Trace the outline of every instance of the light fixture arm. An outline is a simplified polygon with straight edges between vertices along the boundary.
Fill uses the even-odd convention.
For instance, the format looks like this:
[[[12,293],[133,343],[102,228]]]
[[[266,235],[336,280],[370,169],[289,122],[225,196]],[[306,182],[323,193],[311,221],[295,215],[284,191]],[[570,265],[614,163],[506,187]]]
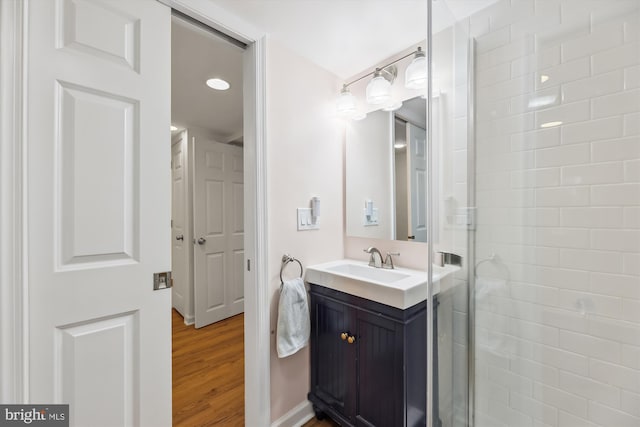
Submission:
[[[417,50],[411,52],[402,57],[395,60],[387,64],[380,67],[377,67],[372,71],[348,83],[343,84],[343,90],[347,88],[353,84],[369,76],[374,75],[377,71],[382,70],[390,66],[395,64],[400,61],[412,55],[419,55],[424,56],[424,52],[423,52],[421,47],[418,47]]]

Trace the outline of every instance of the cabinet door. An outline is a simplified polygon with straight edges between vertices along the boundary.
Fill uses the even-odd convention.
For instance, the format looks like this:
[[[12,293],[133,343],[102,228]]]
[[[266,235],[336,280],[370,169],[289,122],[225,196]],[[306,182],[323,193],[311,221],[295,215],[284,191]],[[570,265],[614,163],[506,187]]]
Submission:
[[[356,377],[358,392],[356,396],[355,413],[356,426],[403,426],[405,422],[402,408],[404,397],[403,378],[404,374],[403,361],[403,332],[402,325],[376,314],[356,309],[357,347],[357,366]]]
[[[330,406],[345,417],[350,419],[355,382],[349,379],[349,375],[353,376],[355,361],[355,345],[351,345],[341,337],[341,333],[355,334],[355,330],[350,330],[350,314],[352,309],[340,303],[312,294],[311,299],[312,330],[311,345],[311,364],[312,368],[311,377],[312,384],[311,393]]]

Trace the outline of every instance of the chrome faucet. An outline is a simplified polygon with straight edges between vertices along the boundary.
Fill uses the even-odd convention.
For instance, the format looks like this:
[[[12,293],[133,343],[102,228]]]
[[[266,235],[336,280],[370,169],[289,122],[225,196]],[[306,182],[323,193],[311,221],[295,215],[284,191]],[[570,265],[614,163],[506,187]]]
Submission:
[[[363,251],[370,254],[369,264],[368,265],[373,267],[380,268],[382,267],[384,263],[381,252],[376,248],[374,247],[370,247],[366,249]],[[376,263],[375,256],[376,252],[377,254],[379,259],[379,263]]]

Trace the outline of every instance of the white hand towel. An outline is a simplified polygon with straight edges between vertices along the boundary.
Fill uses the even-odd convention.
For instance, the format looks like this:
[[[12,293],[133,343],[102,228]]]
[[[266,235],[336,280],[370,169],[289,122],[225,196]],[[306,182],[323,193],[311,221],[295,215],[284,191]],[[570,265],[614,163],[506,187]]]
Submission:
[[[277,334],[277,352],[279,357],[282,358],[292,355],[308,344],[310,335],[310,319],[309,308],[307,300],[307,292],[302,278],[296,278],[284,282],[281,288],[278,311]]]

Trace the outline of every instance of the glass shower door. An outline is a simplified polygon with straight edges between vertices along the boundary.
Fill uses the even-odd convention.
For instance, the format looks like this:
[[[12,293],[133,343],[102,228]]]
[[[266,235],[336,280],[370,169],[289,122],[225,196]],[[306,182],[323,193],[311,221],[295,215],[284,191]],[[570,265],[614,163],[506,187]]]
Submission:
[[[433,28],[434,82],[439,81],[448,101],[443,146],[452,146],[439,157],[442,181],[434,193],[439,206],[440,246],[464,251],[465,264],[458,281],[466,281],[470,305],[453,303],[451,332],[440,325],[439,335],[450,333],[469,349],[469,369],[440,349],[440,417],[443,425],[463,425],[456,380],[469,375],[469,426],[640,426],[640,2],[633,0],[491,0],[473,2],[434,1],[434,20],[449,18],[443,29]],[[468,92],[455,91],[466,75]],[[468,319],[469,330],[459,327]],[[451,387],[441,377],[450,377]]]

